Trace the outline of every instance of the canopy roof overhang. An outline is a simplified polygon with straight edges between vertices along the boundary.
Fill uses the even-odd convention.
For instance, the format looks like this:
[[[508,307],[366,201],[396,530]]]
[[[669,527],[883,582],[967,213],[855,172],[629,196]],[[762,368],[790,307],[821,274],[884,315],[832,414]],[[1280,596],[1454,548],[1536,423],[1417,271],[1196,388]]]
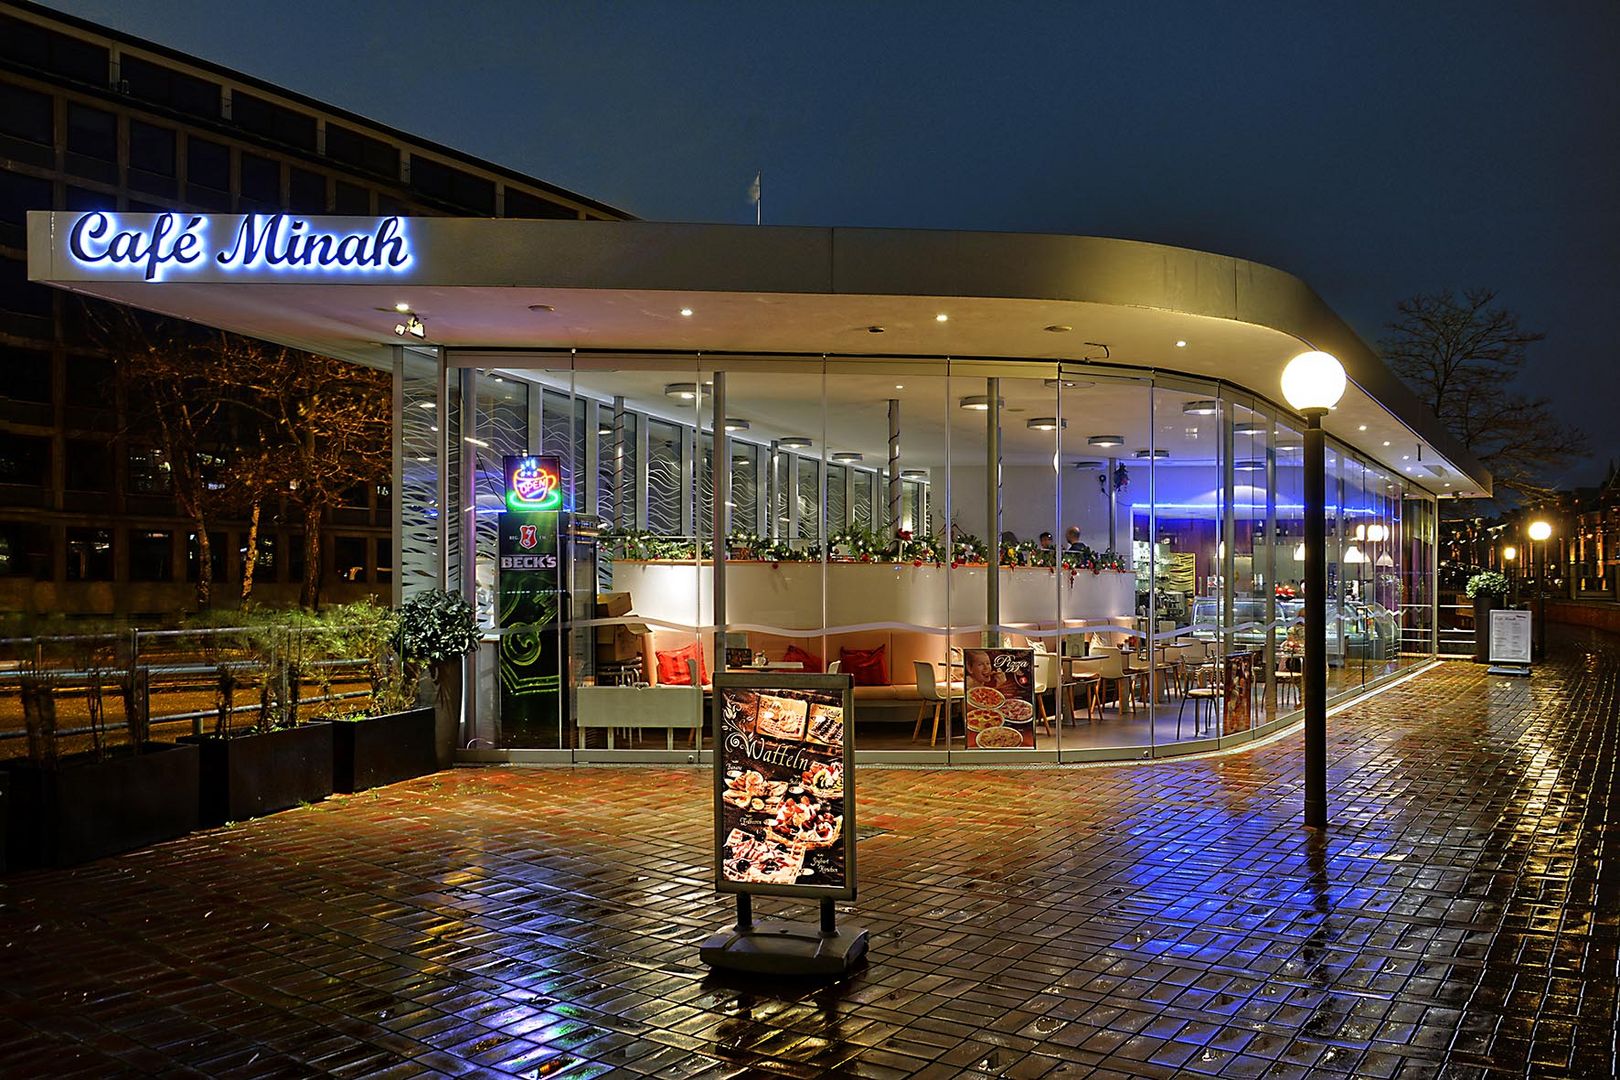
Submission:
[[[409,261],[395,267],[305,268],[266,264],[221,266],[214,257],[237,244],[242,215],[176,215],[172,229],[193,222],[201,258],[161,265],[149,281],[145,262],[85,261],[71,249],[71,230],[88,215],[70,212],[29,213],[29,277],[36,282],[315,352],[380,366],[391,364],[401,304],[424,321],[427,344],[468,349],[549,349],[859,356],[1049,359],[1171,371],[1222,380],[1275,402],[1281,369],[1297,351],[1322,348],[1341,359],[1351,384],[1324,425],[1331,434],[1405,478],[1440,495],[1490,494],[1491,477],[1328,306],[1297,277],[1247,260],[1147,243],[1093,237],[896,230],[445,218],[397,219]],[[81,242],[80,252],[101,253],[115,230],[151,235],[160,215],[108,214],[98,240]],[[378,219],[300,218],[305,234],[376,236]]]

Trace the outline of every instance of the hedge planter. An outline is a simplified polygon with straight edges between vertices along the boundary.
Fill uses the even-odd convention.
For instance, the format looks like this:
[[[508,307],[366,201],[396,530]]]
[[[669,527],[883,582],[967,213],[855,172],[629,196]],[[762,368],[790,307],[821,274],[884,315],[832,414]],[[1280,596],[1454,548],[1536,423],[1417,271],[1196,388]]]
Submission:
[[[310,802],[321,801],[333,793],[333,736],[330,722],[315,722],[295,727],[223,738],[208,736],[187,736],[181,741],[195,743],[201,750],[199,809],[201,825],[210,826],[249,819]]]
[[[403,712],[351,720],[335,720],[331,725],[333,736],[333,789],[341,793],[351,793],[412,778],[437,771],[438,763],[435,749],[436,709],[428,707]]]
[[[101,760],[65,758],[54,768],[43,768],[26,760],[7,765],[6,855],[11,866],[68,866],[182,836],[198,827],[200,754],[197,746],[147,743],[137,752],[116,753]]]

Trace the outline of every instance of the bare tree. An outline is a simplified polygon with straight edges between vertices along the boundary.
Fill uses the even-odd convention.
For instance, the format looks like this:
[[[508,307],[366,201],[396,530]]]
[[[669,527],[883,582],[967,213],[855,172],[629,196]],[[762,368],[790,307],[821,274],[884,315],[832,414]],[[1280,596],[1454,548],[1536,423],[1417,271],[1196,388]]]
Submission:
[[[1550,399],[1525,393],[1516,383],[1525,369],[1527,347],[1545,339],[1545,334],[1521,328],[1518,315],[1496,304],[1496,291],[1482,288],[1456,293],[1421,294],[1401,301],[1381,346],[1388,365],[1420,395],[1449,431],[1492,471],[1497,486],[1536,502],[1552,492],[1546,475],[1585,454],[1587,446],[1584,433],[1553,417]]]

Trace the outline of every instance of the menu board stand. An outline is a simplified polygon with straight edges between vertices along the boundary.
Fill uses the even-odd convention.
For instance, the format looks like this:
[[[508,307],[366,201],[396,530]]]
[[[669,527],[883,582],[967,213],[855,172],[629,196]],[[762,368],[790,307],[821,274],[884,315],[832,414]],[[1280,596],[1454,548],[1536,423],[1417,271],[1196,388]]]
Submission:
[[[1488,673],[1493,674],[1528,677],[1531,673],[1533,626],[1530,611],[1515,609],[1494,609],[1490,613],[1488,652],[1489,668]]]
[[[714,680],[716,889],[736,894],[736,924],[710,936],[700,947],[700,958],[711,967],[757,974],[836,977],[865,959],[870,935],[864,927],[838,924],[835,901],[855,897],[855,811],[852,734],[853,711],[852,679],[847,675],[717,673]],[[771,895],[818,900],[819,921],[754,920],[752,896]]]

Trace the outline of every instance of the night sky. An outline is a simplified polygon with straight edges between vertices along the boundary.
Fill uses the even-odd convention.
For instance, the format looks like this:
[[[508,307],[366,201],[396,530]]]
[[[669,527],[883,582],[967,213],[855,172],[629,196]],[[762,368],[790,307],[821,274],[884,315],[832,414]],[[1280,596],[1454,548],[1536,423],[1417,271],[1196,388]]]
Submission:
[[[1592,437],[1594,454],[1555,481],[1592,484],[1620,447],[1612,414],[1620,396],[1610,324],[1620,300],[1620,4],[1157,4],[811,4],[580,3],[282,0],[56,0],[53,6],[257,76],[584,193],[649,219],[751,222],[747,184],[762,169],[766,223],[1088,233],[1161,242],[1251,258],[1299,274],[1372,343],[1400,298],[1416,292],[1487,285],[1549,339],[1533,349],[1531,382]]]

